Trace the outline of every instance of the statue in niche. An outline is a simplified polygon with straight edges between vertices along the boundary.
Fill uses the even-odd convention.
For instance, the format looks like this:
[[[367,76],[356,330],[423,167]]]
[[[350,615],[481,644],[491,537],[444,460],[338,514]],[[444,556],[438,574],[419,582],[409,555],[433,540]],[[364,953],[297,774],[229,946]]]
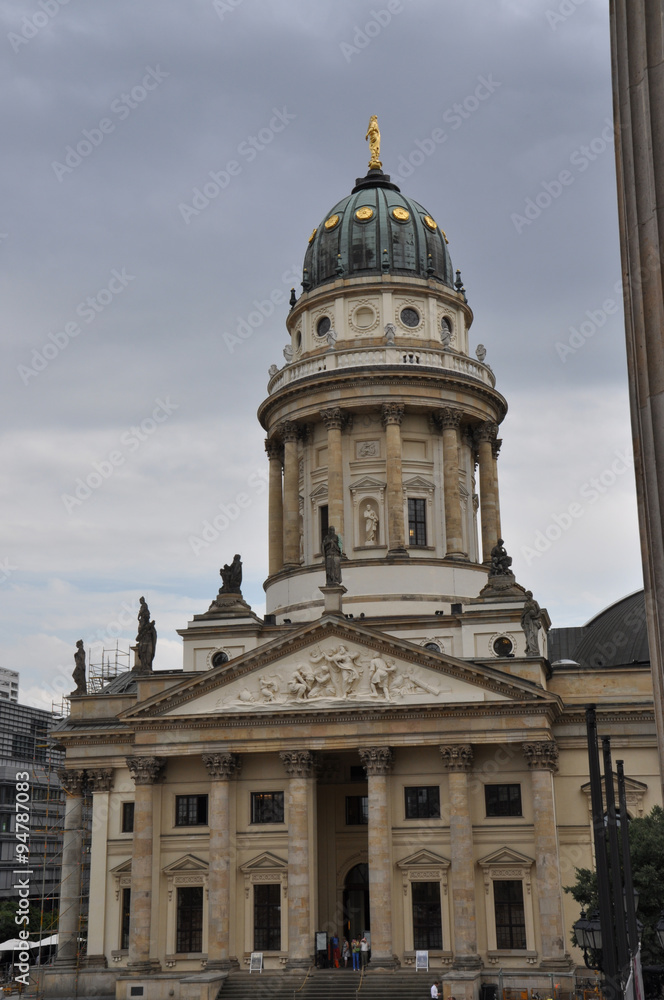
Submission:
[[[334,526],[330,525],[326,534],[323,539],[323,550],[325,562],[326,586],[340,586],[342,581],[341,574],[341,550],[338,536],[336,533]]]
[[[526,639],[526,655],[540,656],[538,638],[539,631],[542,627],[541,614],[541,609],[538,603],[533,597],[532,591],[526,591],[526,599],[524,606],[521,619],[521,626],[524,632]]]
[[[86,655],[83,640],[76,641],[76,650],[74,657],[75,667],[72,675],[73,679],[76,684],[76,688],[73,695],[87,695],[86,670]]]
[[[236,553],[230,565],[226,564],[220,570],[220,574],[222,578],[222,586],[218,594],[241,594],[242,570],[242,564],[240,555]]]
[[[396,666],[392,660],[387,660],[377,655],[371,659],[370,664],[371,675],[370,680],[370,686],[371,694],[375,697],[384,697],[386,701],[391,701],[389,686],[391,680],[391,676],[396,670]]]
[[[139,603],[138,622],[138,630],[136,638],[137,648],[137,663],[134,669],[140,673],[152,672],[152,666],[156,650],[157,634],[154,620],[150,620],[150,610],[145,600],[142,596]]]
[[[512,575],[511,567],[512,559],[507,553],[504,547],[503,539],[499,538],[497,544],[491,549],[491,565],[489,573],[489,577]]]
[[[374,509],[368,504],[367,504],[364,511],[365,531],[365,544],[372,545],[376,543],[379,520],[378,516]]]

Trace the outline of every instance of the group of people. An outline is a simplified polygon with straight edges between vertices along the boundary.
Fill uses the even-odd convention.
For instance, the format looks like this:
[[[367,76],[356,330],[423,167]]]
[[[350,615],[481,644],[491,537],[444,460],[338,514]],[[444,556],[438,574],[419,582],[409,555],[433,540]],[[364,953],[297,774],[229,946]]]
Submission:
[[[338,937],[335,933],[330,940],[331,961],[334,968],[340,968],[343,961],[343,968],[348,968],[348,960],[352,957],[352,971],[359,971],[367,966],[370,945],[365,935],[361,938],[353,937],[350,942],[344,937],[341,945]]]

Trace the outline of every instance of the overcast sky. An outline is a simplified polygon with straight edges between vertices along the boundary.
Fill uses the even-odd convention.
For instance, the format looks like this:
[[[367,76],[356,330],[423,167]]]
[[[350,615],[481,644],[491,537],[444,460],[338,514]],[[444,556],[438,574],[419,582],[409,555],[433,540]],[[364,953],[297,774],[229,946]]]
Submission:
[[[98,637],[127,649],[135,636],[138,597],[145,595],[158,628],[157,669],[181,666],[179,628],[208,605],[220,585],[218,568],[238,551],[244,556],[244,596],[260,615],[267,567],[266,496],[256,475],[266,471],[262,432],[255,417],[272,363],[282,364],[288,291],[298,280],[309,233],[367,169],[367,119],[379,115],[383,169],[446,230],[453,266],[460,268],[474,315],[470,344],[482,343],[509,405],[499,466],[504,537],[518,578],[548,610],[555,626],[580,624],[611,602],[642,586],[628,411],[614,168],[608,17],[605,0],[214,0],[115,0],[102,4],[81,0],[3,0],[2,10],[2,156],[5,202],[0,214],[4,358],[2,388],[1,665],[21,672],[21,700],[48,705],[71,689],[74,642]],[[217,538],[195,553],[191,538],[242,491],[252,502]],[[277,291],[285,298],[248,338],[234,344],[237,326]]]

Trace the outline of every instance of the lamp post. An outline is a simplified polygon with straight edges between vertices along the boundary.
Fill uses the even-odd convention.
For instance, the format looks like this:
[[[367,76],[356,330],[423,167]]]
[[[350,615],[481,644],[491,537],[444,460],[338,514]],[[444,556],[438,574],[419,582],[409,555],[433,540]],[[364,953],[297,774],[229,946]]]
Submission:
[[[576,938],[583,950],[584,956],[584,963],[587,968],[598,968],[602,971],[602,964],[599,959],[602,949],[602,934],[598,911],[595,909],[587,915],[583,910],[580,918],[573,926]],[[590,962],[588,958],[588,952],[594,953],[595,963]]]

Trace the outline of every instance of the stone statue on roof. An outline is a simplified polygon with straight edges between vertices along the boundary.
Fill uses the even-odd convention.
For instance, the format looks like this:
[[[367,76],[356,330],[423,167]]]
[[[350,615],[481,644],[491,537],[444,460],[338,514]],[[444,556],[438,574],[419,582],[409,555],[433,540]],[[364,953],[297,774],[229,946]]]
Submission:
[[[86,655],[83,640],[76,641],[76,651],[74,655],[75,667],[72,676],[76,684],[76,688],[72,695],[87,695],[86,668]]]
[[[230,565],[226,564],[220,570],[220,574],[222,578],[222,586],[219,592],[221,594],[241,594],[242,572],[242,567],[241,556],[236,553]]]
[[[152,666],[156,650],[157,634],[154,620],[150,620],[150,611],[145,599],[141,596],[139,605],[138,620],[138,631],[136,639],[137,661],[134,667],[136,673],[147,673],[152,671]]]

